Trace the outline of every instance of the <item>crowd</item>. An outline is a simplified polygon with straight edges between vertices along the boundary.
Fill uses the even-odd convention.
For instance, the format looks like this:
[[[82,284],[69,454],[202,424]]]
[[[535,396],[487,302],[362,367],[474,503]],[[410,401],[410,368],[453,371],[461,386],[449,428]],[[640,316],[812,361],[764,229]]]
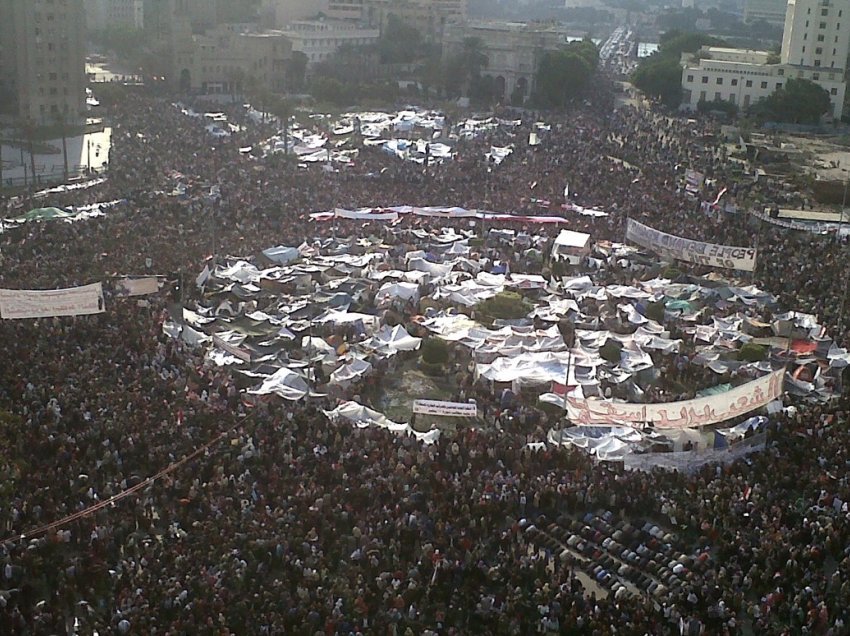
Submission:
[[[526,442],[546,439],[546,422],[529,403],[507,405],[512,427],[462,431],[429,446],[382,431],[329,422],[321,412],[324,401],[243,403],[229,374],[206,364],[200,354],[161,333],[171,297],[164,293],[145,306],[109,297],[107,312],[98,316],[0,322],[6,354],[0,373],[0,529],[0,633],[9,634],[440,634],[846,634],[850,581],[847,400],[841,396],[828,405],[797,404],[795,410],[771,417],[768,449],[725,468],[710,466],[695,475],[631,473],[566,448],[529,449]],[[426,169],[365,148],[353,166],[332,173],[319,167],[300,169],[276,157],[257,159],[239,151],[276,132],[272,125],[250,124],[235,107],[227,115],[247,130],[219,141],[168,102],[140,97],[115,105],[108,180],[98,187],[50,196],[49,205],[64,206],[126,198],[114,212],[84,222],[28,224],[0,235],[0,286],[7,288],[57,288],[151,272],[190,282],[211,254],[252,254],[273,244],[297,245],[324,237],[383,233],[383,227],[357,221],[313,222],[309,212],[362,206],[437,205],[542,213],[534,199],[561,204],[566,183],[575,203],[608,211],[608,217],[574,216],[570,228],[591,233],[595,241],[622,241],[627,217],[674,234],[728,245],[759,245],[755,283],[777,295],[782,305],[817,314],[837,338],[846,246],[842,241],[751,223],[748,215],[706,215],[682,187],[683,167],[699,170],[715,182],[701,194],[710,200],[721,186],[744,207],[776,202],[771,184],[731,172],[712,122],[680,120],[627,106],[614,111],[611,96],[601,89],[590,104],[565,114],[541,114],[551,129],[536,148],[521,143],[499,167],[483,159],[491,138],[461,142],[454,160]],[[560,556],[534,542],[529,527],[602,509],[622,518],[650,518],[677,531],[683,543],[709,555],[709,564],[664,598],[603,593],[588,582],[576,558]],[[223,441],[117,504],[31,538],[26,532],[106,500],[177,462],[224,432]],[[492,246],[490,257],[521,266],[517,250]],[[537,118],[525,113],[516,140],[526,135]],[[220,185],[221,201],[210,204],[203,195]],[[23,211],[45,203],[25,198],[17,203]],[[178,181],[187,184],[185,196],[169,196]],[[557,230],[542,225],[531,230],[552,238]],[[408,218],[410,228],[430,222]]]

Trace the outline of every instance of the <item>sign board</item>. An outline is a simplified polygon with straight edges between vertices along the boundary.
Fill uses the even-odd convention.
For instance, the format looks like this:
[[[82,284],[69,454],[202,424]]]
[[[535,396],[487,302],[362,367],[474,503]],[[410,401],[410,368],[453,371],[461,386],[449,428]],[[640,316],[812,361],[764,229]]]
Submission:
[[[698,264],[745,271],[754,271],[756,264],[757,250],[753,248],[728,246],[700,242],[664,233],[629,218],[627,227],[626,238],[665,257]]]
[[[252,362],[252,357],[250,352],[228,343],[216,335],[213,335],[213,342],[214,346],[248,363]]]
[[[159,283],[157,277],[146,277],[142,278],[129,278],[116,281],[115,288],[118,296],[127,296],[127,297],[148,295],[157,293],[159,290]]]
[[[105,307],[101,282],[74,288],[50,290],[18,290],[0,289],[0,319],[10,319],[42,318],[49,317],[87,315],[104,313]]]
[[[473,418],[477,417],[477,406],[475,403],[463,402],[453,402],[430,400],[415,400],[413,404],[413,413],[427,415],[436,415],[446,417],[462,417]]]

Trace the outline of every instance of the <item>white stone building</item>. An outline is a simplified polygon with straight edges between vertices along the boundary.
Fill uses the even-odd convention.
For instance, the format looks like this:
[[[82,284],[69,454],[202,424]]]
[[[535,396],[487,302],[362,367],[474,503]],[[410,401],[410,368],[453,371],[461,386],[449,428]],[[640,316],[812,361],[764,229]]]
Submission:
[[[362,27],[358,23],[330,20],[305,20],[293,22],[280,31],[291,44],[291,52],[302,52],[307,56],[308,68],[326,60],[336,52],[342,45],[363,46],[376,43],[380,35],[379,29]]]

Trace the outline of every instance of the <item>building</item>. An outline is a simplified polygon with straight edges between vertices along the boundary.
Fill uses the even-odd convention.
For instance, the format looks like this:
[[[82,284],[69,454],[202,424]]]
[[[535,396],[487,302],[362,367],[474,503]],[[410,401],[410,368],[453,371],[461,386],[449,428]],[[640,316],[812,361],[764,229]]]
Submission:
[[[784,25],[787,7],[787,0],[745,0],[743,10],[743,18],[744,22],[750,23],[762,20],[768,23],[778,25]]]
[[[365,18],[368,23],[381,29],[385,28],[390,16],[394,15],[406,23],[416,28],[427,39],[440,42],[448,25],[465,21],[467,17],[467,0],[365,0]]]
[[[84,116],[87,79],[85,72],[85,18],[83,0],[66,0],[60,3],[49,0],[0,0],[0,100],[0,105],[11,115],[41,125],[51,124],[61,119],[74,122]]]
[[[789,78],[806,79],[817,83],[829,93],[832,107],[831,116],[837,119],[842,116],[845,91],[844,70],[850,45],[850,0],[788,0],[780,59],[766,52],[712,47],[703,47],[696,55],[682,54],[682,72],[683,106],[688,109],[696,109],[701,101],[726,101],[745,109],[763,99],[784,85]]]
[[[144,28],[144,0],[85,0],[86,25],[88,30],[93,31],[114,28],[125,28],[140,29]]]
[[[272,92],[280,92],[286,90],[286,75],[291,53],[291,43],[282,31],[261,30],[245,25],[224,25],[200,35],[190,36],[188,40],[190,44],[177,50],[172,76],[181,90],[204,94],[241,94],[251,83]]]
[[[788,0],[781,52],[782,63],[817,68],[827,68],[844,69],[847,61],[848,49],[850,45],[850,0]]]
[[[367,27],[355,22],[350,22],[338,20],[305,20],[294,22],[280,31],[290,43],[292,52],[301,52],[306,56],[308,68],[329,59],[339,48],[346,45],[357,46],[364,46],[376,43],[380,35],[378,29]]]
[[[260,14],[264,25],[269,28],[281,28],[293,22],[317,17],[319,13],[328,14],[329,6],[328,0],[263,0],[260,10]]]
[[[835,118],[841,118],[845,91],[843,69],[822,68],[793,65],[768,63],[771,54],[763,51],[753,51],[715,47],[703,47],[697,56],[683,54],[683,75],[684,105],[691,110],[697,109],[700,101],[726,101],[745,109],[765,98],[784,85],[788,78],[806,79],[815,82],[829,92],[833,108],[831,114]]]
[[[500,100],[523,101],[533,90],[536,72],[544,53],[557,50],[568,42],[577,39],[565,28],[559,25],[546,23],[526,23],[487,21],[471,21],[447,25],[443,40],[443,56],[447,58],[462,50],[466,38],[478,38],[482,44],[482,52],[487,59],[487,66],[481,69],[482,75],[493,77],[496,81],[496,91]]]

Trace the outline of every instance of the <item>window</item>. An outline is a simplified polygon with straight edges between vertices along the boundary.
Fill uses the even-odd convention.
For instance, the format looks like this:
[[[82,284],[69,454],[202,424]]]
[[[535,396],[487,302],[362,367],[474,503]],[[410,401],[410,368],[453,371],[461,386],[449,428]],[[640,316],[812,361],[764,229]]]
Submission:
[[[819,29],[826,29],[827,22],[820,22],[819,25]]]
[[[830,92],[833,96],[837,95],[837,88],[833,87],[834,88],[831,88]]]
[[[716,77],[716,84],[719,85],[723,85],[723,79],[722,77],[718,77],[717,79]]]
[[[816,67],[820,67],[821,65],[821,60],[817,59],[815,60],[814,61],[814,66]]]
[[[821,12],[821,16],[824,17],[828,16],[828,9],[826,8],[822,8]]]
[[[819,42],[823,42],[825,38],[825,37],[823,34],[819,34],[817,37],[817,41]]]
[[[746,80],[745,85],[746,87],[751,88],[752,86],[752,80]]]
[[[780,76],[784,76],[784,69],[781,68],[777,70],[777,74]]]
[[[761,88],[763,89],[767,89],[768,84],[767,81],[762,81],[761,84]]]
[[[823,51],[822,47],[818,47],[815,49],[815,53],[820,55],[821,53],[822,55]]]
[[[714,93],[714,100],[717,101],[721,101],[722,97],[721,98],[721,94],[719,91]]]
[[[687,77],[687,81],[688,83],[692,83],[694,80],[694,76],[692,75],[688,75]]]
[[[818,81],[819,79],[819,73],[814,73],[813,72],[812,81]]]
[[[782,88],[783,84],[781,82],[777,82],[776,85],[776,90],[778,90]]]
[[[703,84],[707,84],[709,79],[708,76],[702,76],[702,82]]]
[[[738,84],[738,80],[739,79],[735,78],[731,80],[731,85],[733,86],[737,86]]]

